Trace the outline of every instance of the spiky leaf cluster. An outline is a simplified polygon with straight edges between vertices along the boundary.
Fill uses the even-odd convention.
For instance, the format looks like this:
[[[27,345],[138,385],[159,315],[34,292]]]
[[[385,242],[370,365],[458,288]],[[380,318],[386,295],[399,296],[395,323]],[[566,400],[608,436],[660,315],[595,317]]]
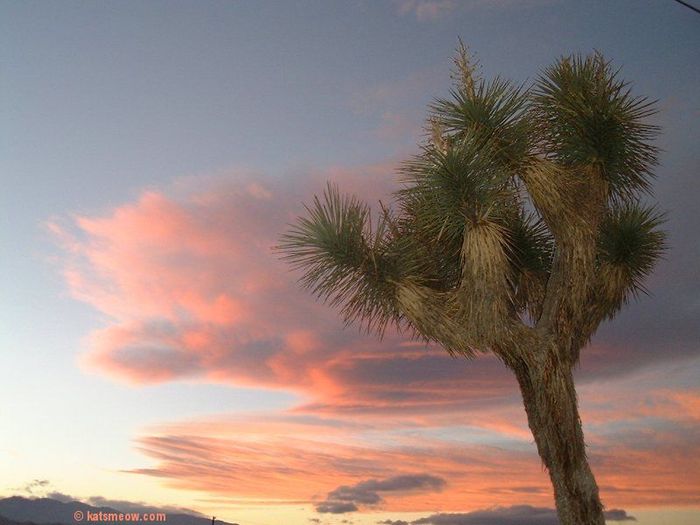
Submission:
[[[437,99],[430,107],[427,126],[431,134],[419,153],[400,168],[402,188],[395,193],[394,212],[383,208],[374,223],[367,206],[329,186],[283,238],[280,248],[294,265],[303,271],[302,283],[331,304],[341,306],[347,321],[358,321],[380,334],[389,322],[408,327],[424,339],[440,342],[451,352],[473,355],[473,349],[499,349],[500,342],[519,332],[517,326],[540,321],[548,307],[553,329],[580,330],[570,341],[587,339],[601,317],[610,316],[639,289],[665,247],[660,214],[638,204],[640,192],[647,191],[657,151],[650,142],[657,129],[646,122],[654,109],[645,99],[635,98],[601,54],[563,58],[543,73],[530,90],[499,78],[489,81],[480,78],[465,48],[460,47],[456,61],[458,82],[447,99]],[[572,308],[596,313],[593,320],[574,315]],[[572,292],[581,304],[566,303]]]
[[[640,205],[635,203],[622,206],[609,214],[601,228],[599,243],[600,262],[603,267],[616,271],[617,278],[623,280],[616,287],[634,295],[645,291],[643,283],[646,278],[651,272],[656,262],[665,250],[665,235],[659,228],[664,219],[664,215],[654,208]]]
[[[298,223],[283,236],[280,249],[288,253],[286,257],[293,266],[304,270],[301,283],[332,306],[340,305],[347,322],[360,318],[365,321],[368,329],[374,329],[381,332],[389,321],[401,315],[395,308],[394,293],[391,282],[399,276],[398,260],[391,252],[389,240],[392,235],[387,231],[389,218],[385,216],[377,223],[375,231],[370,230],[370,208],[352,196],[341,195],[336,187],[329,183],[322,198],[315,196],[312,206],[306,206],[307,216],[299,219]]]
[[[514,197],[514,190],[509,172],[494,160],[489,150],[480,145],[478,138],[471,134],[452,140],[445,151],[430,146],[420,155],[405,163],[401,169],[403,189],[398,192],[399,202],[404,213],[412,216],[416,228],[426,233],[436,243],[444,243],[459,252],[465,228],[482,220],[504,221]]]
[[[512,161],[522,158],[528,147],[527,121],[520,118],[526,106],[526,95],[521,87],[515,87],[508,81],[498,77],[490,81],[476,78],[469,85],[460,84],[451,91],[451,99],[438,99],[430,106],[431,117],[438,125],[442,126],[447,137],[458,140],[466,139],[478,146],[487,147],[494,156],[491,160]]]
[[[658,132],[658,128],[648,123],[648,118],[654,114],[653,102],[643,97],[632,96],[628,84],[617,77],[619,73],[599,52],[586,57],[576,56],[564,58],[545,70],[532,91],[532,117],[540,152],[566,166],[598,168],[609,185],[610,198],[626,200],[634,197],[640,190],[649,191],[653,168],[657,161],[656,149],[650,142]]]

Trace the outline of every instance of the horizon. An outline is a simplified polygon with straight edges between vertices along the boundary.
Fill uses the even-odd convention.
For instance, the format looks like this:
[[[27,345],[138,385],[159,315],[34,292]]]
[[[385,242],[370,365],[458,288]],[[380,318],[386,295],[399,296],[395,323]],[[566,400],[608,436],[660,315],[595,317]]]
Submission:
[[[674,1],[470,0],[305,1],[301,2],[16,2],[0,0],[0,172],[4,181],[0,321],[0,416],[0,497],[61,497],[184,509],[240,525],[373,524],[477,525],[479,520],[507,519],[523,525],[551,523],[552,515],[531,509],[554,509],[551,485],[535,448],[516,382],[494,356],[455,360],[438,347],[422,345],[391,329],[381,341],[343,323],[340,314],[299,288],[296,273],[273,251],[281,235],[329,180],[377,209],[398,189],[397,167],[419,151],[428,103],[450,93],[452,60],[460,37],[479,60],[484,78],[499,76],[527,85],[560,56],[599,51],[617,67],[635,95],[657,100],[660,156],[653,188],[660,210],[666,210],[670,249],[645,284],[648,291],[603,325],[583,352],[575,374],[588,454],[610,517],[645,524],[687,525],[700,521],[700,284],[696,276],[700,252],[700,212],[693,198],[699,195],[700,77],[700,16]]]

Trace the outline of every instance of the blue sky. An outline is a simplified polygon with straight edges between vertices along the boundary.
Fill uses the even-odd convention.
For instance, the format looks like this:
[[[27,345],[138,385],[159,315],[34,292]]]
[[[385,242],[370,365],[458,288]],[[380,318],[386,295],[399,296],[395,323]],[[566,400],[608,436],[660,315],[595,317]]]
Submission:
[[[498,74],[525,83],[560,55],[599,50],[623,68],[623,77],[632,81],[634,92],[659,100],[662,154],[655,194],[662,208],[671,210],[669,225],[673,250],[661,269],[655,296],[662,313],[647,305],[634,306],[601,333],[603,343],[636,345],[641,322],[668,319],[673,332],[658,331],[673,359],[691,361],[699,356],[693,319],[697,319],[700,297],[691,269],[698,261],[697,181],[700,92],[700,16],[672,1],[425,0],[334,2],[178,2],[21,2],[1,0],[0,5],[0,176],[2,180],[0,343],[0,414],[5,422],[0,444],[0,463],[9,460],[10,470],[0,473],[0,493],[10,494],[27,479],[48,478],[57,490],[86,497],[93,495],[138,499],[140,489],[165,504],[186,496],[193,506],[203,506],[201,492],[190,483],[182,492],[157,477],[118,473],[149,464],[134,443],[149,430],[169,422],[222,414],[284,410],[306,396],[299,389],[200,377],[180,377],[146,386],[129,385],[80,364],[90,345],[90,334],[110,323],[110,313],[79,299],[64,278],[66,251],[46,227],[50,222],[69,223],[76,217],[108,217],[123,205],[138,203],[145,191],[160,192],[181,203],[196,188],[239,174],[274,188],[282,187],[295,207],[310,175],[377,172],[414,153],[427,103],[449,90],[450,59],[460,37],[479,57],[486,77]],[[611,361],[611,374],[658,361],[641,340],[641,357]],[[679,391],[691,390],[696,366],[672,376]],[[75,475],[65,470],[79,462]]]

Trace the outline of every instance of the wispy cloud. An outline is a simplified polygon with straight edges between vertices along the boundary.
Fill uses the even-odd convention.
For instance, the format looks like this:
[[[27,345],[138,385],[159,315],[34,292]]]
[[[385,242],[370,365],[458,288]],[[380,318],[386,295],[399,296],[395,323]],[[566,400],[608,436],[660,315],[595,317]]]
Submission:
[[[385,509],[401,511],[428,511],[435,508],[460,509],[466,499],[476,505],[507,504],[516,493],[508,490],[495,491],[490,488],[503,489],[503,478],[512,479],[511,488],[540,486],[542,490],[535,498],[548,501],[547,481],[534,450],[513,450],[484,445],[469,446],[426,438],[415,439],[390,432],[384,433],[393,444],[377,443],[377,434],[366,428],[338,428],[339,421],[327,421],[325,426],[316,421],[302,428],[284,432],[278,427],[278,433],[248,433],[245,424],[211,426],[205,431],[197,421],[171,429],[161,428],[158,433],[139,439],[139,449],[158,463],[154,468],[138,469],[132,472],[158,477],[172,487],[199,490],[231,497],[307,500],[323,512],[351,511],[364,505],[379,505]],[[430,464],[430,477],[417,478],[415,473]]]
[[[434,20],[446,15],[455,10],[458,6],[457,0],[398,0],[396,3],[398,7],[398,12],[403,15],[410,13],[414,14],[419,21]]]
[[[528,505],[516,505],[514,506],[473,511],[466,513],[442,513],[429,516],[412,521],[411,525],[558,525],[559,521],[555,509],[535,507]],[[637,521],[633,516],[627,515],[626,511],[618,509],[605,512],[606,521]]]
[[[156,468],[135,471],[160,478],[176,487],[200,490],[232,497],[304,499],[326,512],[348,512],[379,500],[383,493],[365,482],[412,476],[430,466],[429,475],[446,481],[443,492],[427,492],[387,498],[379,503],[385,510],[424,511],[439,508],[448,513],[463,510],[464,500],[477,507],[508,505],[525,497],[530,504],[550,505],[551,488],[530,439],[518,439],[507,431],[488,433],[465,424],[473,413],[478,424],[479,412],[467,409],[450,423],[449,417],[420,417],[391,414],[379,419],[333,414],[257,414],[246,417],[215,417],[160,426],[139,440],[139,448],[157,463]],[[700,505],[700,461],[694,453],[700,430],[693,417],[655,411],[651,419],[643,414],[631,418],[623,402],[617,413],[605,412],[606,424],[594,423],[586,432],[592,444],[588,452],[607,505]],[[492,410],[494,419],[512,418],[524,424],[523,414],[500,412],[491,408],[484,411],[484,417]],[[591,385],[603,397],[612,399],[619,390],[613,385]],[[602,421],[594,405],[585,408],[584,418]],[[644,402],[653,407],[656,398],[652,395]],[[584,400],[591,394],[586,388],[581,392]],[[637,375],[636,380],[644,390],[644,383]]]
[[[550,508],[533,507],[528,505],[519,505],[485,510],[481,510],[465,513],[442,513],[429,516],[413,521],[412,525],[557,525],[559,521],[555,511]]]
[[[14,490],[26,495],[34,496],[38,494],[42,494],[49,490],[50,490],[50,481],[45,479],[34,479],[24,484],[26,485],[20,487],[16,487]]]
[[[343,327],[336,313],[297,288],[296,277],[271,251],[281,233],[313,192],[321,191],[327,178],[371,201],[392,191],[394,163],[352,168],[334,167],[291,179],[272,180],[240,172],[221,179],[190,179],[168,189],[144,191],[136,200],[106,212],[54,221],[50,227],[64,251],[62,268],[71,293],[104,313],[105,325],[90,335],[83,361],[88,371],[106,374],[136,385],[183,379],[291,391],[300,395],[299,403],[283,412],[245,417],[232,415],[166,424],[143,432],[137,447],[156,464],[133,472],[158,477],[175,487],[200,490],[223,496],[306,502],[330,511],[361,509],[363,501],[329,497],[339,485],[356,488],[369,479],[384,480],[426,471],[447,482],[445,490],[387,498],[379,504],[388,509],[461,511],[465,500],[475,506],[508,505],[527,494],[529,504],[549,505],[552,491],[534,448],[515,381],[496,359],[455,360],[439,349],[417,345],[390,331],[383,342]],[[600,341],[585,353],[579,390],[592,460],[606,504],[698,505],[700,466],[691,451],[698,441],[700,394],[690,386],[700,363],[686,360],[698,350],[686,346],[675,355],[685,362],[661,361],[658,353],[637,348],[648,328],[641,326],[624,347]],[[667,385],[685,385],[680,391]]]
[[[545,4],[555,3],[558,0],[464,0],[460,1],[454,0],[395,0],[397,11],[400,15],[405,15],[412,14],[419,22],[439,20],[454,12],[472,9],[508,9],[533,7]]]

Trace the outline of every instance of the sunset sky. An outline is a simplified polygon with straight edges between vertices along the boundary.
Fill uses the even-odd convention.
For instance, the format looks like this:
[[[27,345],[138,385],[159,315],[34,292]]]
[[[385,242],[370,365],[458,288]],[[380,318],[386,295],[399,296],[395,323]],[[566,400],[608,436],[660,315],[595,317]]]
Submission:
[[[556,0],[177,1],[45,2],[0,0],[0,373],[0,497],[60,495],[184,507],[244,525],[364,524],[412,522],[428,525],[480,524],[478,513],[535,525],[528,506],[553,508],[550,481],[539,460],[514,379],[494,358],[463,360],[389,332],[382,342],[343,324],[337,313],[298,288],[296,274],[270,249],[327,179],[371,202],[390,200],[399,163],[417,151],[427,103],[449,92],[451,59],[460,36],[480,59],[484,77],[500,74],[519,83],[530,81],[560,55],[598,50],[620,66],[634,93],[658,100],[661,156],[654,197],[667,212],[670,250],[647,284],[650,292],[603,327],[583,354],[576,376],[589,456],[605,506],[644,525],[700,523],[700,53],[700,15],[671,0],[560,1]]]

